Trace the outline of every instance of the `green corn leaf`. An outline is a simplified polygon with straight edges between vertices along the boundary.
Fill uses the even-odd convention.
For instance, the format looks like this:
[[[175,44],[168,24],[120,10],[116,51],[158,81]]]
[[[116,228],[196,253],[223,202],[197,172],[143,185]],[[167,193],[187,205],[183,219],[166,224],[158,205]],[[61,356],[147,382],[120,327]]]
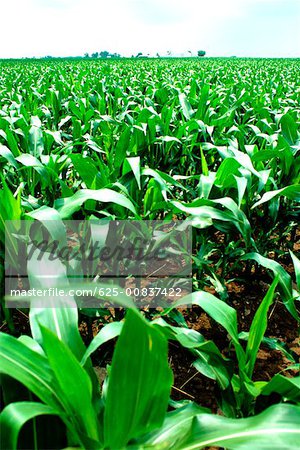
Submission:
[[[126,157],[126,155],[128,148],[128,144],[130,140],[131,133],[131,129],[128,127],[129,128],[125,128],[125,129],[121,135],[116,146],[114,154],[114,165],[116,169],[116,171],[118,171],[122,165]]]
[[[202,173],[204,176],[208,176],[209,175],[209,171],[208,167],[203,150],[201,146],[200,147],[201,159],[202,169]]]
[[[292,145],[296,143],[298,136],[297,129],[297,125],[295,121],[292,116],[288,113],[286,113],[286,114],[282,116],[280,122],[282,133],[284,137],[290,145]]]
[[[97,441],[99,438],[99,434],[96,413],[92,404],[92,383],[87,373],[81,366],[69,348],[52,332],[41,326],[42,340],[42,344],[52,370],[56,381],[59,386],[63,396],[63,401],[68,413],[72,415],[79,426],[80,432],[86,434],[88,438]]]
[[[26,214],[27,216],[32,218],[41,222],[48,231],[52,238],[57,241],[60,248],[67,246],[66,229],[65,225],[62,220],[59,213],[53,208],[49,207],[45,205],[33,211]]]
[[[152,321],[154,326],[158,326],[164,334],[168,340],[176,340],[185,348],[189,349],[198,359],[192,364],[199,372],[211,379],[217,380],[222,389],[226,389],[229,385],[231,376],[230,376],[228,371],[227,362],[222,355],[215,344],[211,341],[205,341],[204,337],[201,334],[194,330],[183,327],[174,327],[168,324],[162,319],[162,318]]]
[[[180,105],[184,116],[186,120],[190,120],[194,112],[189,101],[184,93],[180,93],[178,98],[179,98]]]
[[[246,352],[246,365],[245,369],[248,376],[251,380],[258,351],[262,341],[264,335],[267,328],[268,318],[267,316],[269,308],[273,301],[276,287],[278,283],[278,275],[273,282],[258,309],[251,324],[247,345]]]
[[[260,205],[280,196],[284,196],[291,200],[295,201],[300,202],[300,186],[299,184],[295,184],[281,189],[268,192],[265,193],[261,199],[252,206],[252,210],[253,209]]]
[[[61,403],[58,386],[54,378],[54,375],[46,358],[33,350],[15,338],[4,333],[0,333],[0,372],[8,375],[17,380],[25,386],[45,403],[60,411],[61,407]]]
[[[275,276],[279,275],[279,288],[284,301],[288,310],[295,319],[299,321],[300,320],[295,304],[293,297],[292,284],[292,280],[290,276],[284,269],[280,264],[273,260],[266,258],[261,255],[257,253],[249,253],[241,257],[241,260],[253,260],[264,267],[272,271]]]
[[[238,334],[237,315],[236,310],[207,292],[199,291],[188,295],[176,302],[173,307],[177,308],[184,305],[190,305],[194,304],[200,306],[209,316],[223,327],[224,327],[232,339],[234,345],[236,350],[240,365],[244,368],[245,362],[245,354],[241,345],[239,342]]]
[[[183,447],[179,447],[179,444],[183,437],[187,434],[190,429],[192,422],[196,416],[205,410],[192,402],[187,405],[174,411],[167,413],[163,424],[160,429],[139,440],[138,443],[144,444],[145,448],[162,449],[179,448],[183,450]]]
[[[137,183],[139,189],[141,189],[141,180],[140,161],[140,157],[129,157],[131,158],[126,158],[126,160],[130,167],[133,173]]]
[[[5,407],[0,416],[1,442],[1,449],[17,450],[18,446],[18,436],[23,426],[30,420],[42,415],[61,415],[56,410],[44,404],[33,402],[18,402],[16,403],[12,403]]]
[[[293,378],[287,378],[280,374],[276,374],[262,389],[261,393],[268,396],[274,393],[280,394],[286,401],[290,401],[298,403],[300,406],[300,376]]]
[[[234,186],[234,181],[233,176],[235,175],[239,175],[239,171],[238,170],[240,166],[239,162],[234,158],[228,157],[223,160],[216,173],[215,184],[217,186],[219,186],[224,189],[225,188],[229,188]]]
[[[109,380],[104,417],[104,438],[106,446],[112,448],[122,448],[132,439],[151,431],[162,424],[166,412],[172,381],[172,374],[167,361],[167,341],[159,331],[145,321],[139,313],[133,310],[128,310],[123,329],[117,343],[113,358]]]
[[[290,251],[290,254],[293,262],[295,273],[296,281],[298,288],[299,294],[300,292],[300,261],[293,252]]]
[[[58,298],[50,296],[44,297],[45,307],[41,308],[39,304],[41,299],[38,297],[35,299],[31,299],[31,306],[29,315],[32,334],[36,341],[43,347],[43,337],[41,327],[42,326],[53,332],[68,348],[79,362],[81,360],[86,350],[80,335],[78,327],[78,312],[76,303],[73,297],[69,295],[68,290],[70,287],[66,272],[66,268],[60,260],[52,261],[47,260],[44,267],[43,261],[37,261],[35,254],[29,259],[27,267],[31,288],[44,289],[58,286],[66,291],[64,297]],[[99,400],[99,387],[91,362],[87,356],[85,368],[93,384],[93,401],[96,405]],[[86,289],[81,283],[78,289]],[[47,278],[42,276],[46,274]]]
[[[88,189],[92,188],[93,186],[94,181],[97,176],[99,172],[93,159],[89,157],[83,157],[82,155],[78,154],[72,154],[70,157],[75,169],[79,174],[82,180],[85,184]]]
[[[9,129],[7,129],[6,132],[6,140],[9,148],[14,156],[15,157],[16,157],[21,154],[18,143],[15,137],[13,132]]]
[[[12,265],[14,267],[18,267],[17,260],[17,250],[18,252],[17,244],[15,238],[10,234],[12,233],[7,232],[6,221],[17,221],[15,222],[17,225],[22,216],[21,199],[20,193],[16,199],[8,187],[4,179],[0,176],[2,182],[3,188],[0,192],[0,242],[3,246],[6,242],[6,255],[7,263]]]
[[[273,406],[257,416],[244,419],[231,419],[198,411],[194,403],[184,407],[167,414],[165,421],[161,428],[141,441],[147,448],[162,449],[171,448],[175,450],[196,450],[213,446],[237,450],[270,450],[270,441],[274,450],[297,450],[300,434],[299,426],[300,414],[300,407],[282,404]]]
[[[26,167],[32,167],[42,178],[43,182],[49,183],[50,178],[49,177],[49,173],[47,169],[39,160],[36,156],[29,154],[21,154],[20,156],[16,157],[16,161],[17,161]]]
[[[123,322],[114,322],[104,326],[100,331],[94,338],[86,350],[81,361],[81,365],[83,366],[85,365],[87,360],[93,352],[97,350],[100,346],[112,339],[120,335],[121,332],[123,327]]]
[[[240,177],[234,176],[237,185],[238,193],[238,207],[241,208],[241,206],[243,199],[247,186],[247,180],[244,178]]]
[[[44,150],[44,146],[43,135],[41,128],[41,123],[39,118],[37,117],[32,117],[32,125],[29,131],[29,142],[31,155],[34,157],[40,157]]]
[[[117,192],[110,189],[104,189],[96,190],[85,189],[77,191],[72,197],[63,198],[56,200],[54,204],[54,208],[58,211],[62,219],[66,219],[71,217],[73,213],[77,211],[87,200],[93,200],[105,203],[113,203],[128,209],[134,214],[136,214],[135,208],[131,201],[122,194]]]
[[[296,353],[292,351],[286,343],[279,339],[266,337],[262,337],[262,344],[271,349],[272,350],[277,350],[281,352],[285,358],[292,362],[296,362],[297,357]],[[243,332],[239,333],[239,338],[243,340],[247,341],[249,337],[249,333],[247,332]]]
[[[18,165],[16,160],[13,154],[6,146],[0,145],[0,155],[5,158],[8,162],[9,163],[16,169],[18,169]]]
[[[277,405],[271,407],[257,416],[244,419],[229,419],[213,415],[201,414],[194,419],[188,438],[183,440],[173,448],[185,450],[197,450],[203,448],[212,446],[225,447],[234,450],[268,450],[271,448],[275,450],[297,450],[299,446],[300,432],[299,424],[300,422],[300,408],[296,406],[286,405]]]

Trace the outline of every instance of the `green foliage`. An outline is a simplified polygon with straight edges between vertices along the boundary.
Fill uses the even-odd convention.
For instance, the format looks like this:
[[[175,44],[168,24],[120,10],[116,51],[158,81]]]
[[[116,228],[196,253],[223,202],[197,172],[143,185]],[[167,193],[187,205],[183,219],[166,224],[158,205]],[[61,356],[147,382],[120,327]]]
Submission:
[[[300,268],[294,245],[298,235],[300,164],[299,60],[228,59],[202,58],[206,52],[198,51],[199,58],[146,60],[140,52],[136,58],[118,60],[118,55],[103,51],[79,60],[0,61],[0,281],[1,319],[14,334],[13,312],[4,306],[4,258],[8,270],[17,270],[15,241],[10,242],[11,254],[4,254],[5,222],[9,220],[36,220],[47,225],[47,231],[62,244],[67,239],[63,219],[180,219],[193,226],[193,294],[162,313],[150,323],[135,310],[129,310],[123,322],[123,312],[104,309],[79,311],[92,321],[95,317],[102,321],[117,320],[102,328],[86,349],[78,330],[78,312],[73,298],[60,309],[53,308],[56,299],[51,298],[49,308],[37,308],[33,301],[29,314],[32,337],[1,334],[1,365],[5,406],[1,416],[5,448],[40,448],[43,431],[40,419],[46,416],[48,425],[56,429],[57,421],[67,432],[59,447],[102,448],[153,448],[194,449],[215,445],[235,449],[269,448],[270,438],[274,449],[297,449],[299,440],[299,377],[289,378],[280,373],[268,380],[253,381],[253,372],[261,343],[280,351],[298,368],[295,354],[279,340],[267,335],[268,311],[276,296],[295,320],[299,320]],[[215,381],[219,389],[219,405],[225,417],[211,415],[200,406],[190,403],[167,412],[172,378],[167,361],[167,341],[176,341],[194,356],[194,367],[205,376]],[[228,287],[232,281],[247,283],[255,278],[272,283],[258,307],[248,332],[239,333],[236,309],[232,306]],[[226,359],[213,340],[206,340],[199,332],[189,329],[177,308],[188,302],[198,306],[226,331],[232,351]],[[117,343],[106,380],[101,391],[89,357],[97,348],[117,337]],[[28,265],[30,287],[41,286],[39,261],[32,259]],[[69,287],[68,268],[57,262],[54,283],[61,281]],[[130,299],[119,297],[119,306],[127,308],[133,305]],[[275,401],[280,404],[265,408]]]
[[[100,403],[92,403],[92,381],[86,369],[86,357],[81,364],[74,353],[55,333],[40,325],[41,335],[41,346],[34,341],[25,342],[1,333],[1,372],[21,382],[36,396],[39,401],[31,402],[16,402],[8,404],[0,415],[3,448],[16,449],[19,436],[23,427],[27,422],[40,416],[58,416],[68,429],[68,445],[87,449],[142,448],[165,448],[184,449],[202,448],[208,445],[225,445],[229,448],[237,449],[250,448],[265,448],[272,433],[272,447],[279,450],[283,448],[283,441],[286,448],[296,449],[299,437],[299,426],[300,411],[299,407],[288,405],[273,406],[262,414],[248,419],[228,419],[210,414],[193,403],[167,413],[168,400],[172,381],[172,375],[167,362],[167,340],[158,325],[147,323],[137,311],[129,309],[120,335],[109,372],[108,381]],[[39,429],[33,420],[33,439],[35,447],[39,441]],[[67,331],[77,317],[60,320]],[[275,388],[278,381],[274,379],[270,384],[269,391]],[[108,332],[105,339],[110,339],[114,336]],[[290,388],[288,396],[294,397]],[[94,393],[100,399],[100,391]],[[46,308],[42,315],[48,315]],[[26,446],[33,445],[27,441]]]

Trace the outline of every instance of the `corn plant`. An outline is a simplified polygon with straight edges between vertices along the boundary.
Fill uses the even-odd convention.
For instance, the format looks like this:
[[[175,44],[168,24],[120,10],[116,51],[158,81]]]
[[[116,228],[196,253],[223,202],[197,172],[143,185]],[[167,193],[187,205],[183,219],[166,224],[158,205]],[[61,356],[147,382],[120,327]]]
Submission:
[[[193,304],[201,307],[209,316],[226,330],[234,348],[238,367],[238,373],[234,370],[235,363],[223,357],[214,343],[210,341],[206,341],[200,333],[182,328],[171,327],[165,321],[159,322],[170,339],[178,340],[179,343],[190,350],[196,358],[193,365],[200,372],[207,377],[217,381],[220,391],[220,407],[225,415],[232,417],[246,417],[254,413],[264,395],[277,391],[282,393],[293,387],[293,393],[291,397],[287,396],[289,400],[299,402],[299,377],[291,380],[280,375],[280,383],[276,384],[273,379],[269,382],[275,391],[270,391],[267,382],[253,382],[252,378],[258,351],[263,340],[267,325],[268,311],[273,301],[278,278],[273,282],[255,314],[249,332],[241,335],[247,342],[246,349],[243,348],[238,331],[237,315],[235,309],[210,294],[203,292],[195,292],[184,298],[175,304],[176,307],[186,304]],[[277,348],[282,349],[279,344]],[[296,363],[293,357],[292,362]],[[269,344],[272,345],[272,339]]]

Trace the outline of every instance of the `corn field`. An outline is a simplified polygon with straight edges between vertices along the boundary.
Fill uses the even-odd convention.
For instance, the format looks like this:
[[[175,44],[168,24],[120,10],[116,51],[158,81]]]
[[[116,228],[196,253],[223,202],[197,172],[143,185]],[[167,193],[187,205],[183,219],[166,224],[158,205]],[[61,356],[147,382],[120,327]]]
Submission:
[[[299,231],[300,168],[300,59],[253,59],[225,58],[189,59],[162,58],[105,60],[64,59],[0,61],[0,299],[1,303],[0,364],[2,393],[1,436],[3,449],[182,449],[221,448],[243,450],[297,450],[300,442],[299,313],[300,288]],[[16,248],[17,237],[6,233],[7,223],[43,224],[47,233],[61,243],[66,239],[65,220],[89,223],[91,240],[96,239],[93,222],[142,223],[147,221],[180,222],[182,227],[191,227],[192,291],[166,307],[136,306],[132,297],[121,293],[115,296],[113,305],[103,289],[91,308],[77,303],[76,294],[56,307],[59,295],[51,293],[48,307],[40,307],[32,298],[28,306],[9,307],[5,286],[7,273],[15,273],[16,287],[20,284],[21,265],[7,248]],[[74,265],[55,261],[55,277],[42,283],[40,260],[31,258],[27,265],[29,288],[106,286],[98,275],[88,282],[83,275],[74,281]],[[262,367],[261,355],[275,357],[274,368]],[[205,386],[214,386],[209,405],[203,400],[207,395]],[[191,388],[194,377],[202,382],[199,388]]]

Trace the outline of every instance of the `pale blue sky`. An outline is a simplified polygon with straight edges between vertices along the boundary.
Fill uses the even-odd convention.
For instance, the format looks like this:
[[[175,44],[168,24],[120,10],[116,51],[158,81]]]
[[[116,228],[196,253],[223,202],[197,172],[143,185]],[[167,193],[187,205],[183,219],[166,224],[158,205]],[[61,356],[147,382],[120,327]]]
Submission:
[[[189,49],[195,54],[199,48],[206,50],[208,56],[232,56],[285,57],[300,57],[300,0],[108,0],[17,0],[11,1],[1,0],[0,28],[1,32],[0,49],[0,57],[15,57],[52,55],[56,56],[81,55],[86,52],[106,50],[128,56],[141,52],[154,55],[158,52],[163,55],[169,50],[175,55],[186,55]]]

